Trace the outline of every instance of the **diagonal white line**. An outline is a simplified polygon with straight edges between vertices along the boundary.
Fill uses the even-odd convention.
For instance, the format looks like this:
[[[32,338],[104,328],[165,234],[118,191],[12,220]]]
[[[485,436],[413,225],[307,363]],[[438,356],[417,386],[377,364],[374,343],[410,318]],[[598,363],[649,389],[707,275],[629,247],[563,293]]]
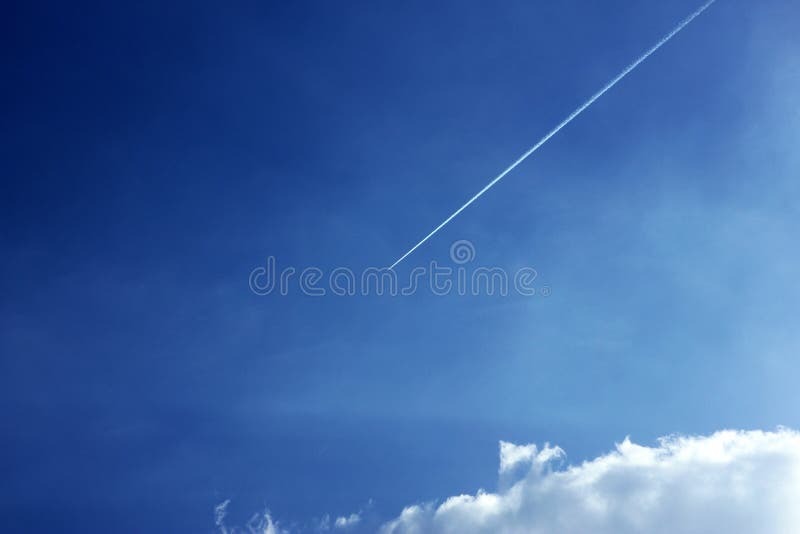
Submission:
[[[420,241],[393,263],[388,269],[392,269],[412,253],[485,193],[504,177],[536,151],[550,139],[619,82],[632,71],[682,30],[717,0],[709,0],[701,7],[682,21],[656,44],[628,66],[618,75],[573,112],[565,119],[478,192]]]

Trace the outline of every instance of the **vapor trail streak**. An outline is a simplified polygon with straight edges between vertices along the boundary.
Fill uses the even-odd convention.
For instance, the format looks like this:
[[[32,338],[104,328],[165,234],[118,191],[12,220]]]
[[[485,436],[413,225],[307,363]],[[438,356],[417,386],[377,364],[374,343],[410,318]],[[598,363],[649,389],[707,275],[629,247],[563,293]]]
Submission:
[[[590,106],[656,51],[670,40],[717,0],[709,0],[701,7],[685,19],[655,45],[627,67],[623,71],[572,113],[539,141],[503,171],[426,236],[391,265],[388,269],[392,269],[428,240],[453,219],[485,193],[510,172],[536,151],[563,128]]]

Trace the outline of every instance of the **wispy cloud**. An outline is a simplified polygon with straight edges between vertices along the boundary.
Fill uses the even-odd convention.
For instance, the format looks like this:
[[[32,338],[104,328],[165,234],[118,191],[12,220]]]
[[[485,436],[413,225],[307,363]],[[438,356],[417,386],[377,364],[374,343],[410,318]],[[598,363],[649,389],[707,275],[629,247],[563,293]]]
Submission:
[[[342,529],[347,529],[356,525],[361,522],[361,517],[360,513],[353,513],[346,517],[342,516],[337,518],[334,524],[335,528]]]
[[[214,511],[215,524],[220,534],[301,534],[310,533],[319,534],[331,532],[363,532],[365,527],[363,520],[365,511],[369,511],[373,506],[372,500],[368,501],[366,507],[348,515],[338,516],[334,519],[328,514],[313,519],[303,524],[291,523],[287,526],[275,520],[269,510],[253,515],[249,521],[243,526],[227,526],[226,519],[228,512],[228,507],[231,502],[229,498],[215,506]],[[372,523],[372,531],[378,523]]]
[[[260,514],[254,514],[244,527],[228,527],[225,522],[228,511],[228,507],[231,501],[228,499],[215,506],[214,510],[215,524],[220,534],[289,534],[289,531],[279,527],[278,523],[273,520],[271,515],[268,510]]]

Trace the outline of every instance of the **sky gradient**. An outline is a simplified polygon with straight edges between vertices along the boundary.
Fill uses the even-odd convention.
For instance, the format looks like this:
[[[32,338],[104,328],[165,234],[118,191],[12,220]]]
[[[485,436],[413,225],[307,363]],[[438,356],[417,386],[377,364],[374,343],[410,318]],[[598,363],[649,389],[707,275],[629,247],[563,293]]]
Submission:
[[[361,510],[378,522],[395,518],[406,505],[496,486],[498,441],[559,444],[574,463],[603,454],[627,435],[645,445],[666,434],[709,434],[722,429],[800,428],[798,249],[800,142],[800,4],[786,0],[721,0],[397,268],[401,277],[433,260],[448,264],[451,243],[468,239],[476,248],[475,264],[535,268],[550,296],[357,296],[255,295],[247,277],[271,255],[282,266],[362,269],[387,266],[699,5],[696,0],[567,2],[272,3],[142,2],[134,5],[33,3],[11,7],[3,28],[1,249],[0,398],[3,404],[0,505],[8,531],[109,532],[215,532],[214,507],[227,499],[231,525],[267,508],[285,524],[307,529],[327,513],[333,518]]]

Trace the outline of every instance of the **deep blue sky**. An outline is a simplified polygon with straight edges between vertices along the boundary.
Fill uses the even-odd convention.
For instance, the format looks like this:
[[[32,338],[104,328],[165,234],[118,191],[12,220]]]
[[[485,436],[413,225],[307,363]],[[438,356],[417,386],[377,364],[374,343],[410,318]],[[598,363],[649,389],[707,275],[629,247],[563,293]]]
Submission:
[[[798,427],[798,219],[800,120],[799,5],[789,0],[721,0],[399,268],[402,274],[435,258],[445,262],[454,239],[472,240],[483,264],[535,267],[552,291],[550,298],[435,297],[425,292],[409,298],[258,296],[248,290],[248,274],[272,254],[281,265],[361,268],[388,265],[693,9],[699,0],[567,2],[268,3],[33,3],[6,7],[2,33],[2,131],[0,373],[2,438],[0,506],[7,531],[112,532],[211,532],[214,505],[229,498],[232,523],[266,507],[285,522],[304,524],[324,514],[343,515],[368,506],[376,517],[392,517],[406,504],[495,485],[497,440],[558,443],[575,462],[602,452],[627,435],[646,442],[664,434],[708,432],[723,428]]]

